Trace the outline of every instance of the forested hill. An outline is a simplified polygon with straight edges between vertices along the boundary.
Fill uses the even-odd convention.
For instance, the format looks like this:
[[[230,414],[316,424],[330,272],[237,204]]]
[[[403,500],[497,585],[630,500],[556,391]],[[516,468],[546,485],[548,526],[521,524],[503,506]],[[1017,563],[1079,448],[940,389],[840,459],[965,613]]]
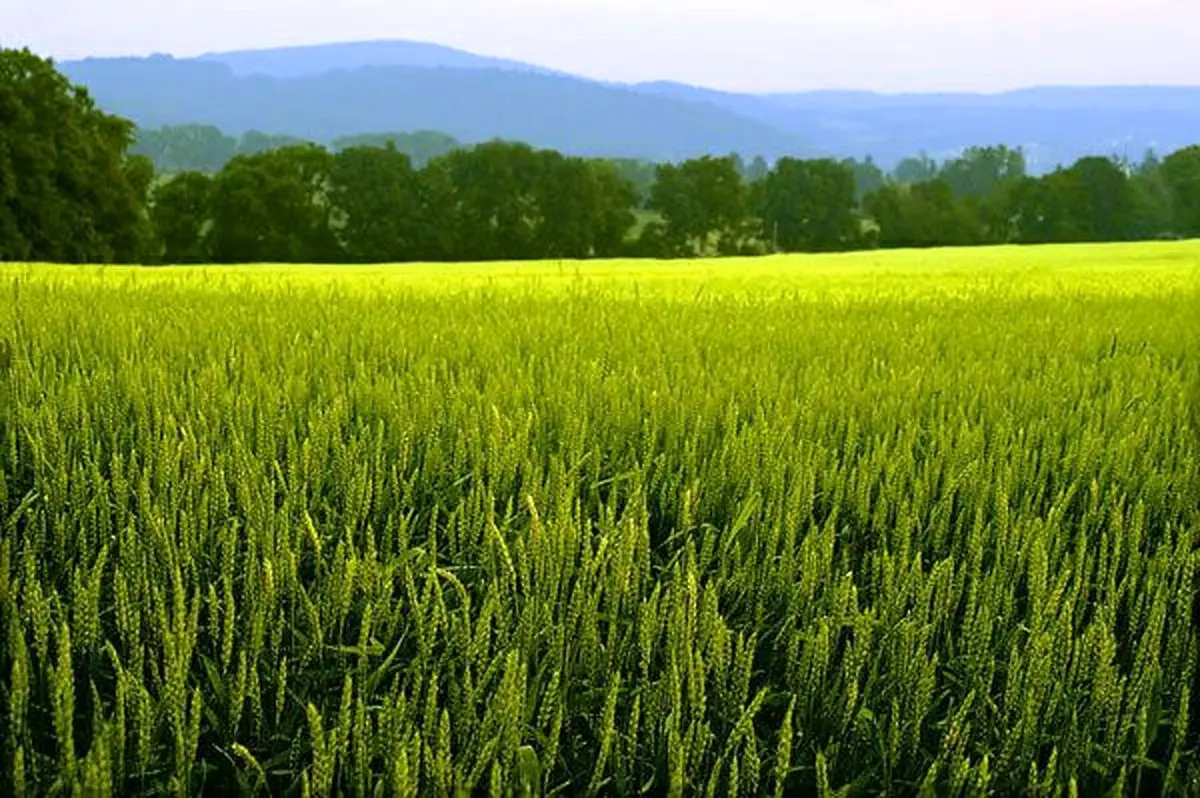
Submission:
[[[143,128],[135,131],[131,154],[147,156],[159,172],[170,174],[185,171],[194,171],[211,174],[219,171],[236,155],[252,155],[308,142],[292,136],[250,130],[237,137],[228,135],[213,125],[179,125],[160,128]],[[450,136],[436,131],[414,131],[416,132],[370,133],[337,138],[330,143],[330,148],[336,151],[358,146],[377,147],[393,146],[408,157],[415,166],[422,167],[433,159],[463,147],[462,143]]]
[[[969,146],[1002,143],[1023,148],[1031,171],[1043,173],[1087,155],[1116,155],[1137,161],[1149,148],[1164,153],[1191,143],[1200,127],[1200,87],[1046,87],[996,94],[924,94],[884,95],[858,91],[756,95],[722,92],[665,82],[628,85],[601,83],[540,67],[419,42],[383,41],[208,54],[196,59],[147,58],[97,59],[61,63],[64,74],[89,88],[102,107],[147,128],[198,123],[216,126],[234,136],[256,129],[331,144],[336,138],[378,131],[438,130],[468,144],[502,137],[577,155],[673,160],[733,151],[745,157],[872,157],[885,169],[921,151],[936,159],[950,158]]]
[[[953,157],[966,147],[1000,142],[1023,148],[1032,172],[1043,173],[1087,155],[1111,155],[1136,161],[1147,151],[1167,152],[1189,144],[1200,129],[1200,87],[1039,87],[992,94],[952,93],[884,94],[862,91],[819,91],[788,94],[752,95],[721,92],[666,82],[642,84],[637,89],[665,98],[680,99],[726,109],[772,125],[800,137],[819,150],[838,157],[871,157],[888,168],[913,153],[923,152],[938,160]]]
[[[236,135],[248,130],[270,131],[320,142],[375,131],[436,129],[468,144],[497,138],[522,141],[576,155],[675,160],[715,153],[743,152],[773,158],[788,154],[816,154],[801,136],[714,106],[667,98],[575,78],[505,69],[460,67],[367,66],[293,78],[256,74],[239,76],[230,65],[210,60],[178,60],[160,56],[144,59],[95,59],[61,64],[62,71],[73,81],[87,86],[102,108],[148,128],[193,123],[213,125]]]

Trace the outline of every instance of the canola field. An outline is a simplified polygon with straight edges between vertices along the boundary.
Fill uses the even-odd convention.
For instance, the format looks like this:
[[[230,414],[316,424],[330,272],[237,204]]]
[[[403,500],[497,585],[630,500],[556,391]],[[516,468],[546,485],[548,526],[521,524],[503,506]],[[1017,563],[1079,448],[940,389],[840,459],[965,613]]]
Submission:
[[[513,795],[1190,795],[1200,790],[1200,393],[1200,242],[1126,246],[1007,248],[710,261],[359,267],[90,268],[43,265],[0,265],[0,795]]]

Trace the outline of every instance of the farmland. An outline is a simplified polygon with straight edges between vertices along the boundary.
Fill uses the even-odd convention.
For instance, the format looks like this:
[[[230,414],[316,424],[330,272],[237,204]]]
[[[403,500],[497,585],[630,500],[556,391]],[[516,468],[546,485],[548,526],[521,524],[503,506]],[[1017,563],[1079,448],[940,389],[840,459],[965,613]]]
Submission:
[[[730,260],[363,267],[274,266],[166,268],[0,265],[0,794],[545,794],[786,795],[959,794],[1194,794],[1200,787],[1199,613],[1200,243],[947,250]]]

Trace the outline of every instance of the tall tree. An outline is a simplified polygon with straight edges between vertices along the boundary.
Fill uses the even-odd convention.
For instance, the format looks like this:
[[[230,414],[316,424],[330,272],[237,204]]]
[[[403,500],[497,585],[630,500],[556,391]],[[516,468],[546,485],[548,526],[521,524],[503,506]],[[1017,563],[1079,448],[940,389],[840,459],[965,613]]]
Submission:
[[[86,89],[71,84],[52,63],[26,50],[0,50],[0,260],[37,260],[79,262],[137,261],[144,256],[147,230],[145,202],[152,171],[144,160],[130,161],[127,156],[134,128],[131,122],[99,111]]]
[[[855,211],[855,175],[848,166],[833,160],[802,160],[782,158],[764,181],[760,210],[765,238],[781,251],[832,251],[850,248],[857,240],[858,222]]]
[[[294,145],[280,149],[235,157],[215,179],[212,188],[212,226],[208,236],[210,256],[218,262],[329,262],[343,259],[331,226],[331,206],[328,195],[331,156],[324,148],[308,145]]]
[[[400,152],[390,140],[384,148],[357,146],[343,150],[332,157],[329,186],[330,200],[335,216],[335,226],[342,250],[351,262],[400,262],[419,258],[428,248],[429,235],[426,218],[421,202],[418,175],[407,154]]]
[[[1014,240],[1029,244],[1072,241],[1081,239],[1083,232],[1076,229],[1069,196],[1072,189],[1072,181],[1061,169],[1040,178],[1026,177],[1014,185],[1008,196],[1008,213],[1013,222]]]
[[[158,258],[168,263],[187,264],[208,261],[209,255],[205,240],[211,213],[212,178],[207,174],[192,171],[176,174],[159,184],[152,193],[151,216],[159,241],[160,248]]]
[[[878,243],[885,248],[898,248],[971,245],[980,243],[982,236],[979,222],[965,202],[955,197],[948,184],[939,179],[908,186],[891,183],[864,198],[864,208],[878,226]]]
[[[1150,149],[1129,177],[1135,205],[1132,239],[1145,240],[1171,234],[1174,224],[1173,194],[1163,172],[1161,159]]]
[[[1173,210],[1173,224],[1176,233],[1189,237],[1200,237],[1200,145],[1193,145],[1174,152],[1164,159],[1161,168],[1163,179],[1169,188]]]
[[[513,143],[496,141],[451,153],[430,163],[421,176],[425,206],[438,209],[434,220],[436,248],[455,259],[580,258],[617,255],[634,220],[632,209],[637,203],[637,191],[623,173],[622,166],[604,160],[590,161]]]
[[[595,221],[593,209],[598,201],[597,186],[593,173],[585,160],[567,157],[552,151],[538,151],[539,179],[534,191],[536,209],[535,257],[548,258],[585,258],[591,256]]]
[[[618,254],[627,232],[634,222],[632,208],[636,201],[636,194],[632,185],[620,176],[615,167],[604,161],[590,162],[581,158],[565,157],[555,152],[544,151],[539,154],[542,160],[542,182],[538,195],[541,223],[538,236],[538,256],[553,258],[584,258],[594,256],[610,256]]]
[[[712,237],[716,236],[718,252],[730,252],[739,249],[744,236],[748,194],[733,158],[705,156],[678,164],[663,164],[658,167],[648,207],[662,215],[664,226],[664,242],[670,255],[684,255],[704,253],[710,249]]]
[[[637,187],[611,163],[603,159],[589,162],[595,187],[595,199],[592,209],[593,248],[592,254],[598,257],[614,257],[621,254],[626,246],[626,240],[636,221],[634,208],[641,206]]]
[[[449,154],[433,160],[419,171],[417,185],[419,200],[424,213],[426,222],[421,250],[421,258],[432,261],[452,261],[468,259],[474,251],[457,222],[463,214],[462,204],[457,194],[451,160]]]
[[[1011,194],[1011,213],[1018,230],[1018,240],[1025,243],[1120,241],[1130,239],[1136,228],[1137,215],[1136,196],[1127,175],[1111,158],[1084,157],[1068,168],[1060,168],[1038,179],[1025,178]]]
[[[121,167],[122,187],[102,209],[98,221],[100,228],[109,231],[112,250],[117,261],[129,263],[142,263],[155,260],[155,232],[149,208],[151,194],[156,178],[155,167],[150,159],[140,155],[130,155],[124,159]]]
[[[1010,148],[1004,145],[985,147],[969,147],[958,157],[945,162],[939,170],[939,178],[946,183],[981,225],[982,243],[1008,243],[1015,236],[1009,201],[1015,188],[1027,175],[1027,164],[1023,150]]]
[[[544,176],[545,160],[529,145],[493,140],[468,150],[454,151],[432,162],[427,169],[434,184],[451,188],[454,197],[443,209],[441,225],[450,225],[455,241],[456,259],[475,260],[531,259],[537,257],[539,229],[542,223],[543,208],[538,198]]]
[[[1065,172],[1076,185],[1072,193],[1070,209],[1077,227],[1083,231],[1083,241],[1121,241],[1129,239],[1133,231],[1135,211],[1135,198],[1126,172],[1111,158],[1091,156],[1079,159]]]

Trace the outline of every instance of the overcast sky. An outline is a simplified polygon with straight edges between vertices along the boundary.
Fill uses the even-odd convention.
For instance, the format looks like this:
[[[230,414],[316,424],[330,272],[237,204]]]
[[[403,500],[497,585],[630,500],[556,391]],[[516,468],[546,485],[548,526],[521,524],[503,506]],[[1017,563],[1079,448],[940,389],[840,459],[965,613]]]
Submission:
[[[735,90],[791,90],[853,88],[887,91],[928,90],[995,90],[1039,84],[1200,84],[1200,0],[834,0],[817,4],[783,0],[0,0],[0,45],[27,47],[60,60],[92,55],[138,55],[161,51],[183,57],[209,51],[382,38],[429,40],[490,55],[520,59],[597,78],[624,81],[669,79]]]

